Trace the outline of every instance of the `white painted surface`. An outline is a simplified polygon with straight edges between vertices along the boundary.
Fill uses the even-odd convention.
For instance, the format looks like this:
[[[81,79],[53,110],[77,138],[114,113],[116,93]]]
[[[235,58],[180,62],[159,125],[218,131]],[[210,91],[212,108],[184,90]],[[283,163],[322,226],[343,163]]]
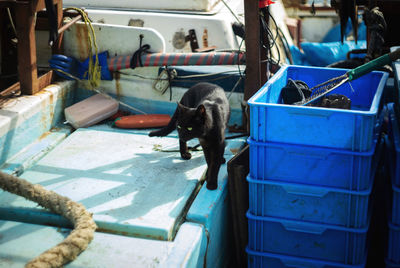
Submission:
[[[56,101],[65,99],[68,91],[72,90],[75,85],[75,81],[66,81],[55,84],[51,84],[34,95],[26,96],[21,96],[17,98],[11,98],[4,104],[0,110],[0,138],[26,121],[26,120],[40,112],[42,112],[44,107],[53,106],[52,112],[54,113],[55,109],[54,105]]]
[[[86,9],[89,16],[94,22],[126,26],[131,25],[140,26],[153,29],[160,33],[164,37],[166,48],[166,52],[191,52],[190,43],[183,41],[184,48],[174,45],[174,42],[181,40],[177,36],[185,37],[189,34],[189,30],[194,29],[197,37],[200,48],[205,48],[203,39],[207,37],[207,46],[216,46],[218,50],[227,49],[238,49],[238,42],[233,33],[231,25],[236,20],[229,10],[221,3],[218,11],[214,14],[192,14],[188,13],[152,12],[148,10],[122,10],[110,8],[108,9],[97,9],[93,7]],[[238,0],[226,1],[239,18],[243,21],[243,2]],[[123,45],[130,45],[127,41]],[[185,1],[186,2],[197,2],[195,1]]]
[[[326,18],[320,17],[306,17],[302,19],[302,35],[303,41],[308,42],[321,42],[323,38],[333,26],[335,26],[337,20],[333,18],[327,17]]]
[[[314,15],[311,14],[310,10],[301,10],[294,8],[285,8],[286,12],[289,17],[300,18],[301,20],[301,29],[302,41],[307,42],[321,42],[322,39],[326,34],[333,26],[339,22],[339,18],[337,13],[333,10],[317,10],[316,14]]]
[[[127,55],[131,55],[140,48],[140,35],[143,35],[143,44],[149,44],[151,47],[149,51],[154,53],[161,52],[165,52],[165,43],[163,38],[160,33],[153,29],[118,25],[119,26],[100,23],[92,23],[95,33],[98,52],[108,51],[110,56]],[[88,58],[88,37],[89,31],[84,22],[78,22],[67,30],[64,35],[64,49],[65,55],[74,57],[81,60],[84,60]],[[94,47],[92,51],[94,52]]]
[[[221,0],[190,0],[192,1],[184,0],[154,0],[150,1],[136,0],[113,0],[115,1],[99,0],[94,1],[86,0],[64,0],[65,5],[79,6],[92,7],[115,8],[124,9],[139,9],[162,10],[188,10],[205,11],[209,11]]]
[[[285,18],[287,17],[287,14],[285,9],[281,1],[274,1],[276,2],[269,7],[271,15],[273,16],[278,26],[281,30],[287,40],[287,41],[289,45],[293,45],[293,41],[291,37],[285,22]],[[272,23],[274,22],[270,22],[270,24]]]
[[[115,79],[111,81],[102,80],[99,88],[100,90],[110,94],[115,94],[118,96],[131,97],[159,101],[170,101],[170,94],[169,89],[163,94],[161,94],[153,88],[154,81],[158,76],[158,71],[159,67],[137,67],[139,68],[122,70],[124,74],[121,74],[118,79]],[[229,99],[231,108],[234,109],[241,109],[240,105],[243,100],[243,93],[233,93]],[[179,101],[183,95],[187,90],[187,88],[176,87],[172,87],[172,101]],[[87,87],[85,83],[78,83],[79,88],[85,88]],[[144,79],[137,76],[136,75],[149,78],[150,79]],[[211,71],[211,73],[218,72],[218,69]],[[135,103],[131,103],[129,104],[135,107]]]

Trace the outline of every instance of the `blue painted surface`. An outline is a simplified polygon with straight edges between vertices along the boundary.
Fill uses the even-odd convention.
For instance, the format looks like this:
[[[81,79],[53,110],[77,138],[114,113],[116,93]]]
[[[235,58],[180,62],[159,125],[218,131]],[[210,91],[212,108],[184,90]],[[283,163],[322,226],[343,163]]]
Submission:
[[[179,152],[160,152],[161,148],[177,150],[178,143],[176,138],[151,138],[147,136],[148,131],[129,131],[103,126],[99,127],[77,130],[35,165],[23,173],[21,177],[33,183],[38,183],[49,189],[83,204],[88,210],[94,214],[94,218],[100,229],[115,233],[124,233],[140,237],[148,237],[164,240],[171,240],[187,202],[193,194],[206,167],[202,152],[194,152],[190,161],[181,160]],[[34,203],[4,192],[0,197],[0,207],[16,211],[21,207],[35,207]],[[37,218],[41,218],[39,209]],[[36,214],[31,216],[36,219]]]
[[[201,267],[205,252],[204,250],[206,238],[204,233],[204,229],[201,225],[190,223],[186,223],[181,226],[180,231],[174,242],[152,240],[95,232],[94,238],[85,251],[79,255],[77,259],[65,266],[67,267],[164,267]],[[29,261],[48,249],[58,244],[70,233],[71,229],[64,229],[39,225],[0,220],[0,267],[14,268],[15,267],[22,267]]]
[[[67,127],[59,128],[54,128],[42,135],[40,139],[27,146],[21,151],[12,158],[6,161],[0,168],[4,172],[14,175],[18,176],[23,173],[23,171],[30,167],[46,154],[64,139],[71,133],[71,128]]]
[[[208,239],[204,236],[203,240],[190,251],[190,255],[206,255],[206,261],[207,267],[216,267],[223,266],[227,259],[227,250],[231,243],[228,226],[227,181],[226,163],[221,168],[219,176],[219,188],[215,191],[209,191],[203,186],[193,203],[186,218],[187,221],[201,224],[205,228]],[[71,197],[71,189],[79,188],[81,193],[87,193],[84,188],[91,188],[90,191],[96,193],[96,189],[86,182],[78,177],[90,177],[89,180],[94,180],[96,176],[93,170],[89,172],[82,170],[71,171],[77,163],[73,161],[69,162],[70,170],[64,169],[58,166],[59,162],[55,160],[58,150],[64,154],[71,153],[71,146],[66,146],[62,143],[34,166],[21,176],[31,181],[39,182],[48,188],[60,193]],[[69,227],[68,222],[57,215],[38,209],[35,204],[18,197],[3,192],[0,196],[0,211],[3,219],[40,224],[51,224],[55,226]],[[124,223],[120,224],[110,220],[100,218],[105,214],[94,212],[94,217],[101,230],[118,233],[128,233],[139,237],[148,235],[154,238],[162,233],[155,231],[150,227],[131,226]],[[121,130],[104,125],[97,125],[92,128],[79,130],[72,134],[70,138],[80,133],[90,133],[94,131],[111,134],[118,134]],[[244,139],[235,139],[228,142],[225,157],[228,161],[243,143]],[[104,170],[102,187],[108,186],[107,179],[116,178],[112,170],[119,170],[119,167],[115,166],[110,170]],[[80,199],[76,194],[72,198],[82,203],[91,211],[90,200],[96,200],[96,196]],[[147,138],[147,131],[129,130],[129,135],[138,137],[142,140]],[[203,267],[203,258],[191,258],[188,267]],[[176,143],[169,149],[177,149],[177,135],[175,131],[169,137]],[[87,159],[86,167],[92,165],[90,157],[81,156],[80,160]],[[175,262],[182,260],[171,255],[168,261]],[[70,183],[67,176],[73,176],[78,181]],[[202,152],[195,152],[199,158],[204,162]],[[147,195],[153,199],[157,195],[153,188],[153,193]],[[133,202],[128,210],[135,211]],[[196,154],[193,159],[185,162],[196,161]],[[178,243],[176,248],[182,248],[182,244]],[[112,189],[108,194],[117,194]],[[85,155],[84,151],[74,148],[78,151]],[[175,254],[183,254],[178,249]],[[200,174],[206,169],[202,166]],[[167,179],[171,180],[173,176],[169,175]],[[103,195],[100,199],[109,198]],[[132,213],[125,209],[124,213]],[[158,154],[172,154],[160,152]],[[96,145],[100,146],[97,139]],[[126,174],[129,169],[124,169]],[[61,172],[65,175],[60,177]],[[90,136],[94,138],[93,132]],[[153,156],[154,159],[160,158]],[[65,143],[69,142],[68,138]],[[84,172],[86,176],[82,176]],[[110,213],[105,213],[112,216]]]
[[[47,100],[43,105],[41,112],[9,130],[0,140],[6,147],[2,153],[4,165],[1,170],[16,174],[22,173],[22,177],[56,191],[82,203],[92,211],[101,231],[128,234],[137,238],[141,237],[152,238],[140,240],[164,243],[162,247],[169,247],[168,254],[163,255],[170,265],[164,266],[203,267],[204,263],[209,267],[221,266],[226,263],[227,249],[231,241],[228,236],[228,220],[226,164],[222,166],[219,176],[219,189],[215,191],[208,191],[203,184],[197,196],[199,181],[206,169],[203,152],[193,152],[193,158],[188,161],[181,160],[178,152],[162,152],[158,150],[178,150],[178,141],[176,131],[164,138],[147,138],[148,130],[124,130],[112,128],[109,124],[96,125],[88,129],[80,129],[62,141],[69,133],[63,130],[48,133],[49,129],[63,120],[63,107],[72,101],[75,92],[68,92],[65,98],[53,104]],[[68,221],[63,218],[42,209],[35,204],[13,195],[0,191],[0,220],[14,221],[70,228]],[[133,98],[120,99],[129,102],[136,102],[147,109],[151,108],[156,113],[172,113],[175,109],[176,103],[150,101]],[[245,139],[235,139],[228,142],[225,154],[226,162],[240,149]],[[19,267],[29,259],[7,254],[0,250],[0,258],[13,258]],[[138,253],[155,250],[150,244],[136,247]],[[193,197],[194,201],[186,218],[186,206]],[[142,199],[131,198],[135,191],[140,193]],[[155,222],[153,226],[146,221],[146,217]],[[202,228],[191,229],[186,225],[194,225]],[[84,140],[73,138],[87,134]],[[199,142],[194,139],[189,145],[194,146]],[[37,237],[51,237],[46,232]],[[182,181],[186,181],[188,187],[182,187]],[[5,248],[15,247],[6,242]],[[20,240],[21,245],[27,244],[26,240]],[[77,267],[88,266],[77,262]],[[149,254],[144,261],[153,259]],[[242,112],[238,112],[236,117],[240,118]],[[122,254],[130,252],[123,248]],[[89,257],[95,258],[88,250]],[[135,178],[134,173],[142,174]],[[164,215],[160,220],[159,213]],[[156,203],[161,206],[151,206]],[[194,243],[187,243],[188,239]],[[92,133],[101,133],[99,136]],[[141,199],[149,202],[140,202]]]
[[[30,120],[25,121],[23,124],[11,130],[5,135],[0,138],[0,163],[4,163],[8,159],[13,156],[28,145],[33,142],[41,136],[43,132],[49,129],[49,125],[45,124],[44,126],[41,122],[40,123],[42,116],[41,112],[31,117]]]
[[[207,267],[224,267],[227,263],[233,242],[233,237],[231,237],[231,231],[230,226],[232,226],[229,216],[229,205],[227,200],[228,196],[228,187],[227,185],[228,179],[226,163],[221,168],[218,179],[218,190],[210,191],[206,189],[204,184],[189,210],[186,218],[188,221],[203,224],[208,233],[209,241],[207,252]],[[229,155],[229,152],[235,152],[241,148],[244,144],[244,138],[238,138],[229,141],[225,152],[225,156],[227,163],[233,155]]]
[[[61,123],[63,119],[63,112],[64,108],[72,103],[73,95],[73,91],[68,83],[61,85],[54,93],[49,93],[49,97],[32,96],[35,102],[31,104],[27,102],[26,109],[29,111],[25,114],[5,109],[0,109],[0,115],[9,118],[11,121],[6,134],[0,136],[0,165],[25,148],[25,147],[39,139],[43,134]],[[35,110],[31,106],[40,106],[40,110],[32,114],[29,110]],[[18,124],[18,120],[24,120],[22,123]]]
[[[227,194],[228,190],[227,183],[227,175],[220,172],[218,189],[211,192],[204,187],[202,188],[191,207],[187,215],[186,219],[191,222],[202,224],[206,229],[209,238],[207,250],[207,256],[206,261],[207,267],[223,267],[227,264],[229,247],[232,245],[233,241],[231,240],[229,227],[230,223],[228,220],[228,212],[229,206],[227,202]]]

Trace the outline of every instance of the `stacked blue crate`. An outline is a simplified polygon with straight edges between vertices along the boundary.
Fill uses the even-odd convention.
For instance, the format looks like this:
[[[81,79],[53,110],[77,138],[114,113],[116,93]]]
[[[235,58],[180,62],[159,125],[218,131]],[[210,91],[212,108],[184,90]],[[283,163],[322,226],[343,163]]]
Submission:
[[[389,113],[389,120],[390,124],[389,139],[388,161],[390,172],[392,190],[390,203],[389,206],[389,215],[388,224],[389,228],[386,258],[387,267],[400,267],[400,133],[399,124],[394,109],[394,104],[392,103],[388,105]]]
[[[296,66],[284,66],[249,100],[250,112],[250,173],[248,177],[249,187],[249,210],[247,214],[249,229],[249,241],[247,249],[249,267],[315,267],[361,267],[365,264],[367,232],[369,227],[370,199],[373,184],[374,160],[379,131],[382,121],[380,116],[382,92],[388,75],[381,72],[373,72],[338,88],[334,93],[346,95],[352,100],[352,110],[346,110],[288,105],[282,104],[280,94],[288,79],[301,80],[312,86],[343,74],[347,70]]]

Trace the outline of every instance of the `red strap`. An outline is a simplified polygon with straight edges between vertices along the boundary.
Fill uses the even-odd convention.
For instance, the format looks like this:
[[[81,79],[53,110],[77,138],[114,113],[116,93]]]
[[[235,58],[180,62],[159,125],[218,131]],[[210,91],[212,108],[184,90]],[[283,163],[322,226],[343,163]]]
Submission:
[[[264,8],[276,2],[273,2],[275,1],[270,0],[259,0],[259,8]]]

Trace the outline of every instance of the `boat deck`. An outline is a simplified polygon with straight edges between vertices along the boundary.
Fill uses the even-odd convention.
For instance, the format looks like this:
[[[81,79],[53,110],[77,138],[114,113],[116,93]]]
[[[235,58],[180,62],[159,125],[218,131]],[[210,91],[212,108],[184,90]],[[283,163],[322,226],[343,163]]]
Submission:
[[[178,139],[176,131],[165,137],[148,137],[149,130],[130,130],[114,128],[108,123],[75,131],[31,167],[22,173],[20,177],[43,186],[82,204],[91,212],[98,227],[95,238],[86,251],[71,266],[83,266],[87,258],[95,261],[91,266],[115,259],[105,255],[114,255],[119,258],[118,267],[123,267],[125,262],[130,266],[136,261],[145,266],[154,266],[165,261],[177,263],[203,262],[207,245],[205,230],[222,216],[214,205],[222,203],[218,200],[226,197],[226,182],[227,178],[226,163],[222,166],[219,175],[219,189],[211,192],[201,185],[204,172],[207,167],[202,151],[192,152],[192,160],[181,160]],[[18,266],[61,241],[68,233],[64,228],[71,228],[66,220],[39,207],[34,203],[12,194],[0,191],[0,203],[1,219],[16,221],[12,222],[0,221],[0,264],[7,262],[7,267]],[[224,158],[228,161],[244,142],[243,138],[228,140]],[[40,242],[33,247],[25,246],[31,244],[33,240]],[[192,140],[189,146],[197,145],[197,140]],[[27,248],[15,253],[14,248]],[[212,232],[222,232],[217,227]],[[199,250],[191,250],[188,258],[188,248]],[[109,247],[114,248],[109,253]],[[209,245],[211,248],[218,245]]]
[[[174,266],[184,266],[193,267],[192,264],[197,264],[201,252],[205,250],[206,242],[206,238],[204,234],[204,229],[201,225],[193,223],[185,223],[181,226],[179,234],[173,242],[146,239],[96,232],[93,240],[85,251],[74,261],[65,267],[155,267],[163,263]],[[47,226],[0,220],[0,267],[22,267],[34,257],[59,243],[72,231],[68,229]],[[170,254],[173,251],[176,258],[172,258]]]

